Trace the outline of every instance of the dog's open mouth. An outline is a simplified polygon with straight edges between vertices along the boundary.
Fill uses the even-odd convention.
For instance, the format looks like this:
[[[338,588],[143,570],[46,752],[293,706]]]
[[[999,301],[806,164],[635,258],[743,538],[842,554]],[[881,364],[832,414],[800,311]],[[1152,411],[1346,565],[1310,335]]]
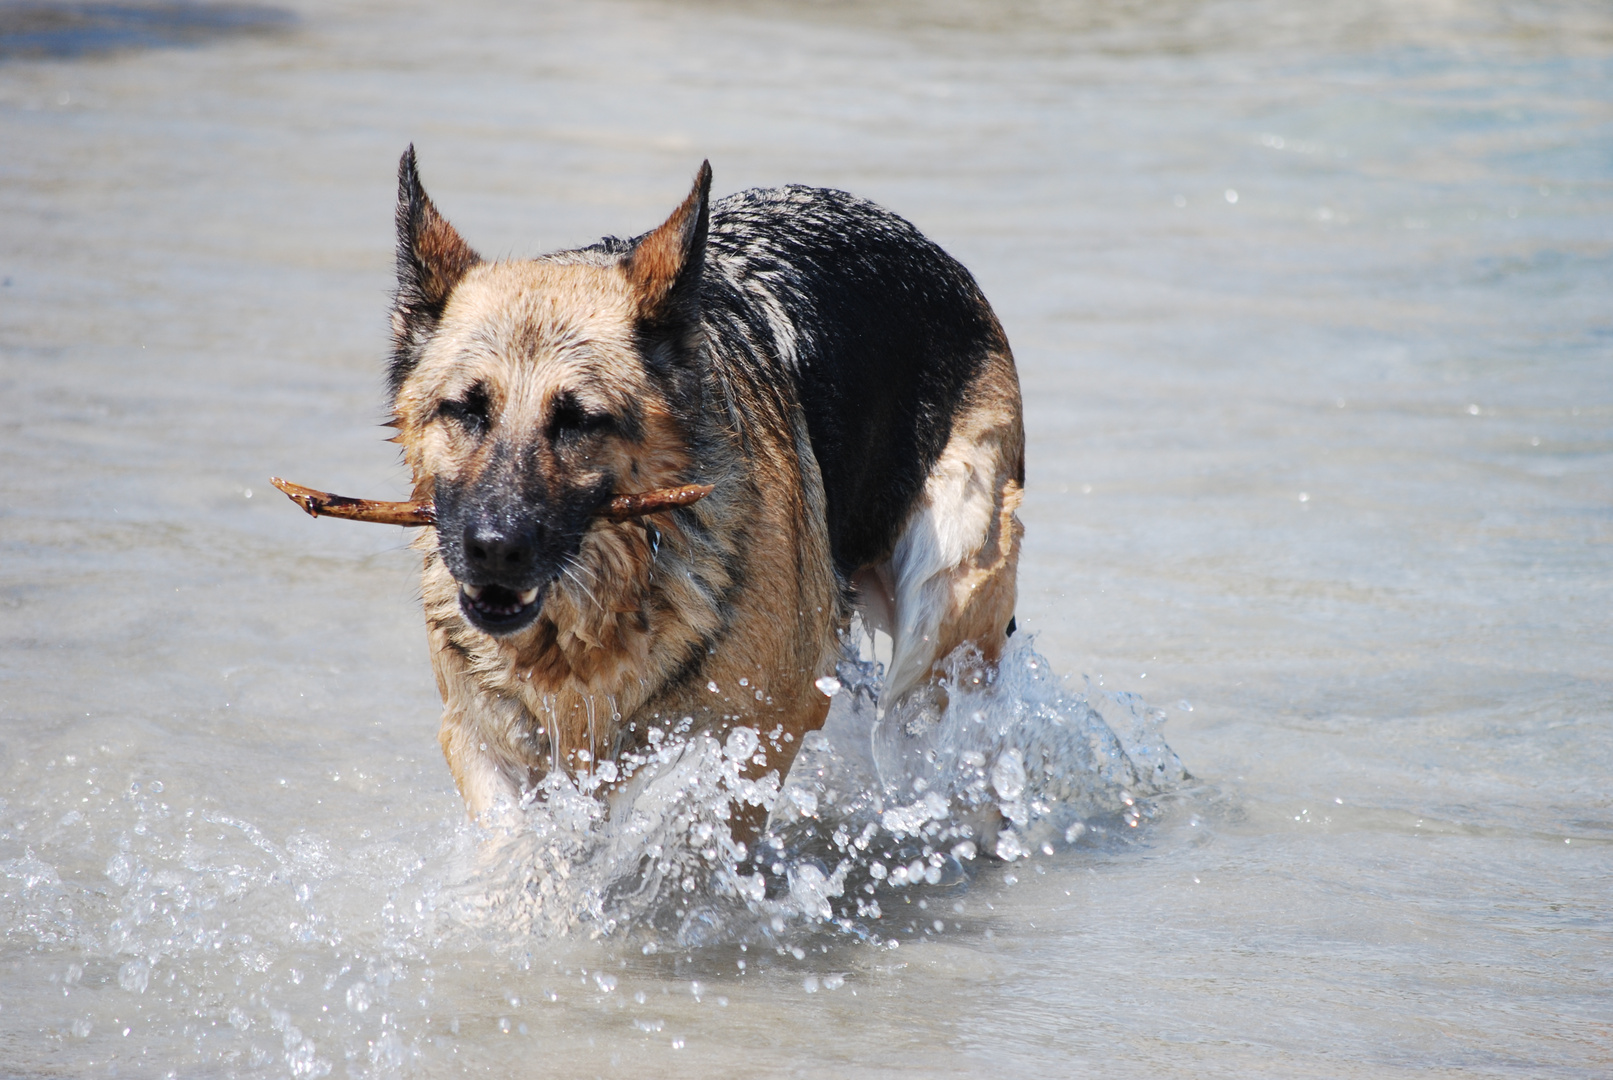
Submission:
[[[480,629],[493,633],[506,633],[523,627],[536,615],[542,590],[535,588],[519,591],[497,585],[476,586],[461,583],[459,591],[460,607],[469,620]]]

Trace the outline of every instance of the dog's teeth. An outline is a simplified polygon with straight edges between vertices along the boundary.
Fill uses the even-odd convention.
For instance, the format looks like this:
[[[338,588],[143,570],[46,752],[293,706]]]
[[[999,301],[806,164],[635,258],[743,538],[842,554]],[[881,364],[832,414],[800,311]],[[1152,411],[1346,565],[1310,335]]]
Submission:
[[[519,601],[522,606],[528,605],[534,602],[538,593],[538,589],[534,588],[521,592],[518,596]]]
[[[473,600],[479,599],[483,591],[482,587],[465,584],[461,584],[461,588],[464,593]]]

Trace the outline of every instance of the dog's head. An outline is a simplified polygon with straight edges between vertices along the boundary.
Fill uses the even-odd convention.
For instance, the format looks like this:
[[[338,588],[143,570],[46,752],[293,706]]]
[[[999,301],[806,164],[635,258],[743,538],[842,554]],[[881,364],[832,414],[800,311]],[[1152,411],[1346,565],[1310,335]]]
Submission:
[[[390,375],[398,436],[416,478],[416,497],[434,499],[440,556],[459,585],[460,610],[474,627],[497,636],[514,635],[534,622],[552,585],[565,574],[586,592],[590,568],[575,565],[597,514],[614,495],[684,482],[691,438],[685,422],[699,408],[700,286],[708,219],[710,167],[703,164],[690,195],[662,226],[630,242],[612,242],[529,261],[489,262],[480,258],[437,211],[420,184],[412,146],[400,162],[398,288],[392,315],[394,346]]]

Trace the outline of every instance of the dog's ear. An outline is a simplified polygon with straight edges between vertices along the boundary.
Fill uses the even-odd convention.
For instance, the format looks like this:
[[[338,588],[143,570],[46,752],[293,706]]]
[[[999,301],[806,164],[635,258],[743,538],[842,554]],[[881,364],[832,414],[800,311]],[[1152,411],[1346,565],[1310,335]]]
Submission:
[[[391,317],[394,345],[389,381],[394,395],[418,359],[418,350],[436,327],[449,295],[468,270],[482,260],[438,212],[421,185],[412,143],[400,159],[398,203],[396,210],[398,241],[396,260],[398,281]]]
[[[712,172],[708,161],[702,163],[690,194],[665,223],[639,239],[622,266],[638,300],[640,320],[647,330],[667,332],[693,324],[699,316],[699,292],[709,220],[709,196]]]

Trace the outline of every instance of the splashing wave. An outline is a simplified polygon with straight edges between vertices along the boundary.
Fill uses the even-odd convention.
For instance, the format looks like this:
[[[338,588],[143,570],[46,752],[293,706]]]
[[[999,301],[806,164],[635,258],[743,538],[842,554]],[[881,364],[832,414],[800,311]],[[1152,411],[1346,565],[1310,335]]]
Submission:
[[[848,662],[823,688],[834,696],[825,729],[807,736],[787,779],[750,767],[767,756],[769,734],[737,729],[725,738],[664,731],[644,758],[623,762],[622,776],[551,780],[540,798],[482,829],[448,819],[387,838],[337,844],[302,824],[282,831],[220,811],[220,804],[148,782],[82,799],[103,780],[95,767],[56,777],[15,807],[0,842],[0,923],[4,929],[8,1021],[46,1032],[45,1042],[89,1067],[131,1023],[141,1025],[141,1052],[253,1072],[323,1077],[344,1061],[351,1075],[390,1075],[459,1034],[432,1015],[437,984],[462,977],[494,988],[555,964],[597,968],[598,957],[725,950],[756,963],[825,949],[825,940],[890,949],[931,932],[924,901],[962,892],[976,875],[1069,848],[1127,838],[1187,776],[1159,733],[1164,714],[1135,697],[1060,680],[1022,634],[994,671],[967,654],[954,657],[940,694],[880,717],[878,665]],[[736,805],[769,812],[769,825],[751,851],[731,837],[730,817]],[[609,997],[619,976],[593,970],[589,990]]]
[[[625,783],[608,805],[593,797],[594,782],[551,779],[539,800],[502,822],[444,898],[457,923],[527,934],[630,934],[650,952],[669,940],[684,948],[724,941],[772,940],[787,932],[829,926],[876,943],[882,940],[880,894],[908,887],[961,888],[981,867],[1053,852],[1138,825],[1151,811],[1150,800],[1180,784],[1188,774],[1159,734],[1165,715],[1134,695],[1072,690],[1023,637],[993,670],[967,650],[951,658],[940,694],[881,717],[878,707],[879,665],[847,661],[825,688],[835,696],[825,728],[806,737],[787,780],[746,778],[746,765],[767,749],[767,734],[739,728],[722,743],[709,735],[653,732],[653,753],[624,763]],[[770,824],[752,852],[731,838],[729,816],[736,804],[768,810]]]

